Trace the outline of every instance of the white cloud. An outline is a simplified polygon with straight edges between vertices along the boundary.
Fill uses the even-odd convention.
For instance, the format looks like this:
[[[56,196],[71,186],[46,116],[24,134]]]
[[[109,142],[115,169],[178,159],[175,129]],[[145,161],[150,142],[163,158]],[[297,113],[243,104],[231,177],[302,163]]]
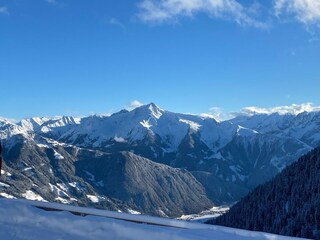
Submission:
[[[294,104],[286,106],[282,106],[270,108],[249,107],[243,108],[240,113],[241,114],[249,115],[260,114],[269,114],[278,113],[283,115],[284,114],[291,114],[295,115],[299,114],[303,112],[311,112],[320,111],[320,106],[315,106],[311,103],[305,103],[303,104]]]
[[[303,23],[308,26],[311,25],[315,25],[319,27],[320,27],[320,1],[318,0],[274,0],[274,9],[276,16],[287,15],[292,15],[299,21]]]
[[[252,116],[258,114],[266,114],[271,115],[269,114],[277,113],[281,115],[288,114],[297,115],[304,112],[315,112],[320,111],[320,106],[315,106],[314,104],[310,103],[304,103],[302,104],[294,104],[286,106],[282,106],[267,108],[262,108],[254,106],[242,108],[240,111],[236,112],[226,112],[224,111],[220,108],[216,107],[211,108],[208,113],[204,113],[199,115],[202,117],[211,117],[219,121],[229,120],[238,116]]]
[[[137,100],[134,100],[128,104],[127,108],[130,109],[134,109],[143,105],[143,103],[141,103],[141,102]]]
[[[224,114],[221,108],[217,107],[212,107],[211,109],[210,107],[209,114],[212,115],[216,120],[220,121],[224,120],[224,116],[223,116]]]
[[[226,120],[233,118],[235,116],[231,113],[225,112],[224,110],[218,107],[213,107],[211,108],[210,108],[208,113],[204,113],[200,114],[200,117],[210,118],[214,118],[216,120],[220,122]]]
[[[179,17],[192,17],[196,14],[200,13],[204,13],[208,15],[213,18],[229,19],[236,22],[240,25],[245,26],[253,26],[259,28],[267,28],[268,24],[258,21],[251,17],[250,15],[255,13],[251,8],[246,8],[237,1],[235,0],[142,0],[139,5],[140,11],[138,15],[140,19],[146,22],[156,23],[160,23],[173,21],[177,21]],[[257,4],[255,4],[256,9]]]
[[[0,8],[0,14],[8,15],[9,13],[8,8],[4,6],[3,6],[1,7]]]
[[[213,115],[215,114],[207,113],[203,113],[198,115],[201,117],[206,118],[212,118],[216,120],[221,121],[215,116]],[[189,113],[191,115],[195,115],[197,114],[193,114]]]

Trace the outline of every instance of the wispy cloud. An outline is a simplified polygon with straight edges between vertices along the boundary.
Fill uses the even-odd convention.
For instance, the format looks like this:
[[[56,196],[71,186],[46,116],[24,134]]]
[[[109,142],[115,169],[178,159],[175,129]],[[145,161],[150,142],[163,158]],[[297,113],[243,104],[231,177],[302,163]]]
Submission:
[[[55,0],[45,0],[47,3],[55,5],[57,4],[57,1]]]
[[[0,6],[0,14],[9,15],[9,13],[8,8],[4,6]]]
[[[47,5],[49,5],[60,8],[66,6],[66,3],[65,2],[61,0],[62,1],[58,0],[43,0],[49,4]]]
[[[235,22],[242,26],[251,26],[259,28],[268,28],[269,24],[258,20],[254,18],[255,12],[253,7],[246,8],[237,1],[235,0],[143,0],[138,4],[140,11],[137,16],[143,21],[150,23],[155,23],[174,22],[178,21],[180,17],[186,17],[190,18],[195,16],[196,14],[203,13],[207,14],[210,18],[217,18],[230,20]],[[257,8],[257,3],[253,6]]]
[[[274,9],[276,16],[280,17],[281,16],[292,16],[300,22],[306,25],[307,27],[314,26],[320,27],[320,1],[318,0],[274,0]]]
[[[126,27],[122,22],[115,18],[111,18],[109,21],[109,24],[119,27],[125,32],[127,30]]]

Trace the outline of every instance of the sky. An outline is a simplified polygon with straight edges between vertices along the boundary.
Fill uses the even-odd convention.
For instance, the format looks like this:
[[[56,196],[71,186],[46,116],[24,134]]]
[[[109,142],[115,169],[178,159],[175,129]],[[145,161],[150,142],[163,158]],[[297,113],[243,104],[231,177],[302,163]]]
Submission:
[[[188,113],[233,112],[248,107],[259,107],[264,109],[295,104],[320,105],[320,0],[314,0],[114,0],[0,0],[0,116],[17,119],[35,116],[51,116],[64,115],[83,116],[93,114],[105,114],[151,102],[169,111]]]

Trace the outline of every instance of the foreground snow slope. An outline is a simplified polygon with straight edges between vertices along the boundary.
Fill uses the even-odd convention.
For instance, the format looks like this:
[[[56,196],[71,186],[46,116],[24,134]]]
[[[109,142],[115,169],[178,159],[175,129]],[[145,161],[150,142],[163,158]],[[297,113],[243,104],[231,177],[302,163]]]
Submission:
[[[231,240],[238,239],[268,239],[277,240],[294,239],[285,237],[263,233],[240,230],[229,228],[205,225],[198,223],[191,223],[182,221],[142,216],[134,216],[126,214],[106,212],[106,215],[111,214],[113,217],[150,222],[154,224],[168,225],[174,227],[166,227],[154,225],[140,224],[112,218],[93,216],[82,217],[73,215],[68,212],[49,212],[33,207],[34,204],[41,204],[41,206],[70,210],[83,211],[87,213],[99,214],[103,212],[92,209],[74,208],[62,205],[46,203],[40,203],[28,201],[0,199],[0,239],[11,239],[9,240],[24,239],[32,240],[39,239],[53,240],[60,239],[66,240],[103,239],[135,239],[139,240],[150,239],[154,240],[163,239],[216,239],[214,240],[225,239]]]

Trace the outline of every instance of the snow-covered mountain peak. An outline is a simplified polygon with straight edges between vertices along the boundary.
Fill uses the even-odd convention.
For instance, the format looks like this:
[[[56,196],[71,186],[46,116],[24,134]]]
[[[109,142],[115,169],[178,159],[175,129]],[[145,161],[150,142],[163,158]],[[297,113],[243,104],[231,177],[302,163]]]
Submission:
[[[159,119],[165,111],[157,106],[157,105],[153,103],[149,103],[151,104],[144,105],[133,110],[133,111],[142,116],[145,115],[146,118],[148,116],[156,119]]]
[[[0,124],[0,139],[6,139],[16,135],[22,135],[27,138],[31,137],[31,135],[29,135],[25,128],[22,127],[12,123],[9,123],[5,125],[1,126],[1,122]]]
[[[54,119],[50,120],[44,124],[42,124],[47,126],[54,127],[61,127],[72,124],[78,124],[80,123],[80,119],[71,117],[69,116],[64,116]]]
[[[156,117],[154,118],[159,119],[162,115],[163,110],[161,110],[158,106],[153,103],[152,103],[150,104],[149,105],[149,109],[151,112],[153,117]]]
[[[27,131],[35,131],[39,129],[44,123],[50,120],[50,118],[42,117],[34,117],[32,118],[22,119],[17,125],[21,126],[23,128]]]
[[[22,169],[39,168],[40,173],[44,171],[39,160],[47,156],[47,164],[57,164],[51,159],[60,160],[56,163],[69,163],[61,166],[52,165],[53,169],[65,169],[67,173],[75,161],[96,159],[98,161],[105,158],[104,154],[112,154],[122,151],[127,151],[159,163],[163,163],[176,168],[182,168],[193,173],[195,178],[210,192],[212,199],[218,203],[233,202],[237,200],[253,187],[269,179],[284,168],[313,147],[320,145],[320,112],[301,113],[297,116],[290,114],[282,115],[278,113],[266,114],[256,114],[252,116],[239,116],[235,119],[219,122],[214,119],[190,114],[183,114],[166,111],[152,103],[134,109],[130,111],[124,110],[109,116],[102,116],[96,115],[78,119],[66,116],[47,119],[41,118],[26,119],[20,123],[11,123],[5,120],[0,121],[0,136],[4,143],[5,153],[17,146],[16,151],[21,162],[28,162]],[[101,167],[97,162],[97,166],[91,169],[95,164],[88,164],[89,168],[85,170],[95,175],[97,180],[94,184],[100,181],[98,173]],[[18,169],[20,175],[19,165],[14,165],[11,169]],[[86,172],[81,178],[86,179]],[[241,187],[234,188],[235,184]],[[26,192],[23,188],[22,195]],[[60,176],[60,172],[54,173]]]
[[[14,124],[12,122],[5,118],[0,117],[0,127],[11,124]]]
[[[56,128],[61,128],[66,126],[79,124],[81,120],[80,118],[76,118],[68,116],[63,116],[61,117],[54,117],[50,118],[46,117],[36,117],[24,119],[17,123],[17,125],[25,131],[28,132],[41,132],[46,133],[51,132]]]

